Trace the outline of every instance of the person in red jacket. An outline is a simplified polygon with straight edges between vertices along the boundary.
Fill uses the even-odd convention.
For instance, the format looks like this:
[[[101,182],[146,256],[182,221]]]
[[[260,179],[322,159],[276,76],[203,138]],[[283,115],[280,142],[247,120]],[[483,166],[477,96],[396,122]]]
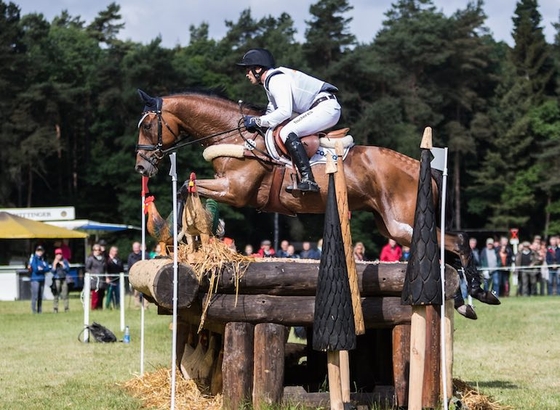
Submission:
[[[382,249],[380,257],[380,261],[387,262],[397,262],[401,260],[402,254],[402,248],[397,244],[395,240],[389,238],[388,242]]]

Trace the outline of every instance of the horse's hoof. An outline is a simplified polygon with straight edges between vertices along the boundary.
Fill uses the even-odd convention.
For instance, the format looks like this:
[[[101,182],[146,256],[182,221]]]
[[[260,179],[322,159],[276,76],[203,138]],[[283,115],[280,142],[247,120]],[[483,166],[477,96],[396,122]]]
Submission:
[[[463,316],[469,319],[473,320],[477,320],[477,315],[475,311],[473,306],[465,304],[456,308],[457,312]]]
[[[502,303],[501,302],[496,295],[494,291],[485,291],[480,288],[478,288],[471,292],[470,291],[470,295],[481,302],[491,305],[499,305]]]

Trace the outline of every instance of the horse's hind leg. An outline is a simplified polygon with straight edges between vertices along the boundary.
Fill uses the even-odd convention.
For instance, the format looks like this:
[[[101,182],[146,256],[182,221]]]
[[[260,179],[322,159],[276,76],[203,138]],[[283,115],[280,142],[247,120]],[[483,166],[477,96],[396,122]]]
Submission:
[[[467,282],[467,290],[470,296],[484,303],[492,305],[498,305],[501,303],[493,292],[486,291],[481,288],[481,277],[474,263],[471,250],[468,244],[469,240],[467,235],[464,233],[459,233],[455,234],[446,234],[446,248],[458,254],[461,262]],[[449,249],[448,246],[450,242],[453,249]]]

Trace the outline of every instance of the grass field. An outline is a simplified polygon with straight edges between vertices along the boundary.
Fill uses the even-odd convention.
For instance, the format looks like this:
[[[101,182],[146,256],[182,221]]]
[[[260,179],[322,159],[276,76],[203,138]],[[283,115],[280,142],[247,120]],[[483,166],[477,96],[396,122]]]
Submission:
[[[52,301],[44,301],[44,314],[31,315],[29,301],[0,302],[0,344],[2,348],[0,359],[0,409],[141,409],[141,403],[121,390],[117,384],[130,379],[139,372],[140,333],[140,311],[127,301],[126,320],[131,329],[131,343],[98,344],[78,342],[77,337],[82,328],[83,312],[77,296],[73,295],[69,313],[52,314]],[[501,403],[516,409],[560,409],[560,329],[560,297],[545,297],[523,298],[504,298],[502,306],[490,307],[477,303],[478,321],[471,321],[455,316],[455,356],[454,377],[463,380]],[[171,366],[171,345],[170,316],[159,316],[153,306],[146,312],[145,371]],[[118,338],[122,338],[118,311],[96,311],[91,313],[90,320],[99,322],[115,332]]]

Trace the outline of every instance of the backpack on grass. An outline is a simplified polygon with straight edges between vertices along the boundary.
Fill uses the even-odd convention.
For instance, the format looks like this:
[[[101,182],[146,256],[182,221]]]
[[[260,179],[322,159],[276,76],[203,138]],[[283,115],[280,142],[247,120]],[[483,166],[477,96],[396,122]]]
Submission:
[[[100,324],[94,322],[90,325],[86,325],[79,335],[78,338],[79,341],[84,342],[84,340],[80,339],[86,329],[90,332],[90,334],[97,342],[104,343],[109,343],[116,342],[117,338],[113,332]]]

